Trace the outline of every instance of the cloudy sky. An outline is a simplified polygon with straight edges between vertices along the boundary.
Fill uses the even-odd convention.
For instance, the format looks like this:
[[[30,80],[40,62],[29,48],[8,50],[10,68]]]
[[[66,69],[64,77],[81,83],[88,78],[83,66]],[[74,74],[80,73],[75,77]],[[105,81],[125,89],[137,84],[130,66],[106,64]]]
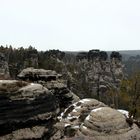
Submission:
[[[31,45],[39,50],[59,49],[62,50],[74,50],[72,51],[81,50],[97,49],[106,50],[123,50],[140,49],[140,0],[0,0],[0,45],[11,45],[15,47],[27,47]]]

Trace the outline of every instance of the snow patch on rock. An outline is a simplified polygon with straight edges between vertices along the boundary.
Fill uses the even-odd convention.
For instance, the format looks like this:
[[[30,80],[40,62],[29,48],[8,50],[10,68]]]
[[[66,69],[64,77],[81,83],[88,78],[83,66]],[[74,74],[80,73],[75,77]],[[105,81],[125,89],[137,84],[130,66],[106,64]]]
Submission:
[[[85,126],[82,127],[85,129],[87,129],[87,127]]]
[[[90,99],[83,99],[79,101],[79,102],[83,103],[91,101]]]
[[[85,120],[90,120],[90,115],[88,115]]]
[[[129,112],[125,110],[119,109],[117,110],[128,118],[129,116]]]
[[[93,108],[92,112],[96,112],[102,109],[102,107],[94,109]]]
[[[65,127],[70,126],[70,124],[65,124]]]

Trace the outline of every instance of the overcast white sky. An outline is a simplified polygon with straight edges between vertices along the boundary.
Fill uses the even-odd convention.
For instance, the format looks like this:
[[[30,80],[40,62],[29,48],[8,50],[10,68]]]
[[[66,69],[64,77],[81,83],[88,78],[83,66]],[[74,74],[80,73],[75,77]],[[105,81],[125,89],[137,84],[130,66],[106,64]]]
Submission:
[[[74,50],[72,51],[81,50],[99,49],[104,50],[123,50],[140,49],[140,0],[0,0],[0,45],[10,45],[10,44],[14,47],[27,47],[31,45],[39,50],[57,49],[64,50]]]

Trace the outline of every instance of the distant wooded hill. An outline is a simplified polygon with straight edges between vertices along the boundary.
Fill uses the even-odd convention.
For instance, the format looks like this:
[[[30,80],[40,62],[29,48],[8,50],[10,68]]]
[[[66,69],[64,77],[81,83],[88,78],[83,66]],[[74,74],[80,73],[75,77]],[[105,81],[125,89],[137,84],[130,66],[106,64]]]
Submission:
[[[124,50],[122,51],[118,51],[122,56],[122,61],[124,65],[124,73],[129,76],[133,75],[135,73],[140,71],[140,50]],[[77,52],[79,51],[76,52],[76,51],[71,52],[73,51],[67,51],[66,53],[75,55],[75,56],[80,52],[82,51]],[[111,51],[107,51],[108,56],[111,56],[109,55],[113,52]],[[87,51],[83,51],[81,52],[85,52]]]
[[[140,55],[140,50],[124,50],[120,51],[116,51],[119,52],[122,56],[123,61],[124,61],[128,60],[131,56],[135,56]],[[86,51],[65,51],[65,53],[77,55],[79,52],[88,52]],[[105,51],[109,54],[107,55],[110,55],[112,51]]]

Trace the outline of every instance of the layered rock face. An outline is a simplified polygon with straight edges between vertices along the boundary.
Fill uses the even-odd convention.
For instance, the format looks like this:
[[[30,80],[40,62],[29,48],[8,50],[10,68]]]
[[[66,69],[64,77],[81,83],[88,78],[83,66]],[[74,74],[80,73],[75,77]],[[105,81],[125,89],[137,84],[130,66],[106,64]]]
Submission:
[[[60,78],[63,76],[61,74],[57,74],[56,72],[51,70],[37,69],[32,68],[28,68],[21,71],[21,73],[17,76],[21,79],[27,81],[29,81],[41,84],[42,85],[51,91],[55,97],[56,97],[58,102],[59,102],[60,107],[64,109],[65,108],[72,103],[78,101],[79,99],[79,97],[77,96],[68,89],[66,84],[64,84],[64,80]]]
[[[84,135],[91,137],[93,137],[98,140],[115,139],[132,139],[132,140],[136,138],[137,139],[139,139],[140,137],[140,131],[138,127],[134,124],[130,127],[128,123],[127,124],[126,119],[124,115],[117,111],[108,107],[101,107],[103,108],[98,108],[91,111],[90,113],[84,121],[84,123],[80,126],[79,135],[81,134]]]
[[[26,80],[37,82],[41,81],[45,81],[45,82],[58,79],[58,78],[62,76],[58,74],[54,71],[50,70],[39,69],[35,69],[31,67],[32,68],[27,68],[21,71],[19,75],[18,73],[18,78],[23,79],[21,80],[25,80],[28,81]]]
[[[8,79],[10,77],[9,72],[9,67],[5,57],[4,54],[0,53],[0,79]]]
[[[61,122],[57,124],[57,126],[60,130],[61,127],[61,138],[63,134],[63,139],[70,140],[120,140],[139,140],[140,138],[140,130],[138,126],[135,123],[131,124],[126,121],[127,116],[126,116],[122,113],[121,112],[111,108],[96,100],[92,99],[83,99],[67,108],[64,113],[63,112],[59,118]]]
[[[63,80],[59,80],[61,76],[54,71],[39,69],[28,68],[22,71],[18,76],[26,81],[8,80],[1,80],[0,83],[0,135],[0,139],[9,140],[14,139],[12,140],[33,139],[49,139],[56,130],[53,125],[58,121],[56,116],[68,106],[72,103],[80,99],[70,91],[65,84],[62,83]]]
[[[40,138],[42,137],[50,131],[53,124],[55,120],[54,121],[54,116],[59,113],[59,106],[53,94],[47,89],[41,85],[32,83],[31,84],[24,82],[14,80],[8,81],[10,80],[1,80],[0,83],[0,135],[1,135],[0,139],[10,139],[8,140],[14,139],[12,140],[19,139],[27,139]]]

